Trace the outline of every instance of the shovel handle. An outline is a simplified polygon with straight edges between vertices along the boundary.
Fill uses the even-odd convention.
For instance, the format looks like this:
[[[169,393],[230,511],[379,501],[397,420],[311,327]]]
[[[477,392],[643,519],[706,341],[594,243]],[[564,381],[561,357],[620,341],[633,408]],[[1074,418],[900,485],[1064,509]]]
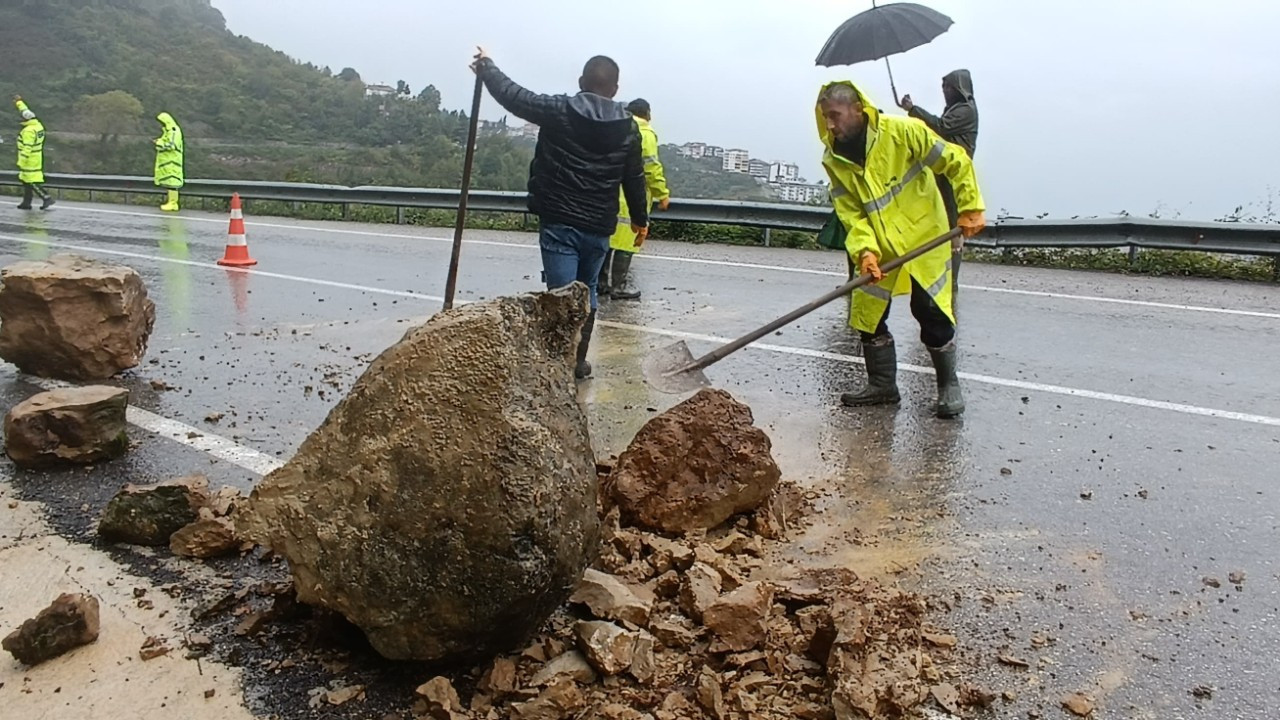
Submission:
[[[866,274],[854,279],[811,302],[798,308],[766,325],[720,347],[698,358],[689,365],[671,374],[699,371],[723,359],[723,358],[837,299],[844,297],[854,290],[873,282],[873,276]],[[944,244],[952,241],[961,234],[961,230],[956,228],[880,266],[881,272],[888,273]]]

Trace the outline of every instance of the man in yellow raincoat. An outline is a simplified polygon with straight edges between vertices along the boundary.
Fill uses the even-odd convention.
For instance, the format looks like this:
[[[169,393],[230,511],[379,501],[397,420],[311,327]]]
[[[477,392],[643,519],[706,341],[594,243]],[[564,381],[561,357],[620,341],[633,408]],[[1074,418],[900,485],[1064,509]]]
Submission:
[[[632,259],[642,248],[643,240],[637,241],[637,235],[632,228],[630,214],[625,197],[621,197],[618,226],[610,242],[610,250],[600,274],[599,293],[614,299],[639,300],[641,293],[630,280],[630,270]],[[632,114],[640,131],[647,197],[650,207],[656,201],[660,210],[664,211],[669,207],[670,193],[659,157],[659,143],[657,135],[651,124],[651,106],[645,99],[635,99],[626,108]]]
[[[23,198],[17,208],[30,211],[35,194],[42,198],[42,210],[48,210],[55,202],[51,195],[42,187],[45,180],[43,169],[43,153],[45,138],[45,127],[19,95],[14,95],[15,105],[22,118],[22,125],[17,141],[17,165],[19,172],[19,179],[23,186]]]
[[[162,128],[162,135],[154,141],[156,152],[154,179],[156,186],[167,190],[167,197],[160,209],[167,212],[179,212],[179,190],[185,185],[184,166],[184,140],[182,131],[172,116],[166,112],[162,112],[156,117]]]
[[[938,417],[957,418],[965,409],[956,369],[955,321],[952,300],[951,247],[943,245],[894,271],[882,274],[879,264],[900,256],[950,230],[947,214],[934,177],[943,176],[953,185],[963,238],[972,237],[985,227],[984,206],[972,162],[962,147],[946,142],[919,120],[882,115],[856,86],[843,81],[823,87],[816,108],[819,134],[825,146],[823,164],[829,176],[835,210],[847,233],[845,244],[853,269],[876,278],[876,282],[853,292],[849,322],[861,335],[868,380],[863,391],[841,395],[846,406],[894,404],[901,400],[896,383],[896,348],[886,323],[893,295],[910,295],[910,307],[921,328],[921,338],[933,359],[938,383]]]

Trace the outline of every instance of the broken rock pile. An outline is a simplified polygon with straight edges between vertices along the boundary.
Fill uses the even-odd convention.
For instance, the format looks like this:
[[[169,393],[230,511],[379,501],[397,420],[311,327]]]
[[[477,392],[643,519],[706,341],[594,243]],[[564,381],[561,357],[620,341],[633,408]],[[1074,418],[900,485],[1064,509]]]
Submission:
[[[101,380],[138,365],[145,353],[157,312],[138,273],[131,268],[62,253],[44,261],[23,261],[0,270],[0,356],[28,374],[67,380]]]
[[[568,597],[600,548],[595,465],[585,416],[577,401],[571,363],[587,312],[586,287],[577,284],[562,290],[477,303],[434,316],[380,356],[290,461],[259,484],[238,524],[245,535],[288,558],[300,601],[337,611],[363,630],[377,651],[388,658],[431,660],[488,658],[522,645]]]

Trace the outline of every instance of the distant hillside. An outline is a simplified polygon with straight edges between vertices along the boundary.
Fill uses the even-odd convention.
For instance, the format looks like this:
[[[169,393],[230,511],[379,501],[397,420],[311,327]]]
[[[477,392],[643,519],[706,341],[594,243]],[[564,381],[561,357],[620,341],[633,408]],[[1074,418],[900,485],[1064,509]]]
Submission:
[[[776,197],[753,178],[743,174],[724,171],[720,160],[712,158],[688,158],[680,155],[675,145],[660,146],[660,156],[673,196],[681,198],[742,200],[747,201],[777,201]]]

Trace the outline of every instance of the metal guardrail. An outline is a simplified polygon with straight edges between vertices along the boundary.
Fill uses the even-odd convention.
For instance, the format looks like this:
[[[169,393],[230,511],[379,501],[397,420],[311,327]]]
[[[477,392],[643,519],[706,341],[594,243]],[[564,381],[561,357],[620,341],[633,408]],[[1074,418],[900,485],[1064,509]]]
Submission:
[[[1002,220],[992,223],[981,237],[968,241],[972,248],[1113,248],[1177,250],[1273,257],[1280,271],[1280,226],[1237,223],[1189,222],[1121,217],[1083,220]],[[352,187],[319,184],[195,179],[186,182],[183,195],[226,199],[237,191],[243,199],[298,203],[355,204],[403,208],[454,210],[458,205],[459,190],[370,186]],[[776,203],[676,199],[658,219],[662,221],[741,226],[768,229],[818,231],[829,216],[830,208]],[[132,194],[159,193],[151,177],[48,174],[47,188]],[[525,192],[472,191],[469,202],[473,212],[527,213]],[[0,171],[0,185],[19,185],[16,171]]]

